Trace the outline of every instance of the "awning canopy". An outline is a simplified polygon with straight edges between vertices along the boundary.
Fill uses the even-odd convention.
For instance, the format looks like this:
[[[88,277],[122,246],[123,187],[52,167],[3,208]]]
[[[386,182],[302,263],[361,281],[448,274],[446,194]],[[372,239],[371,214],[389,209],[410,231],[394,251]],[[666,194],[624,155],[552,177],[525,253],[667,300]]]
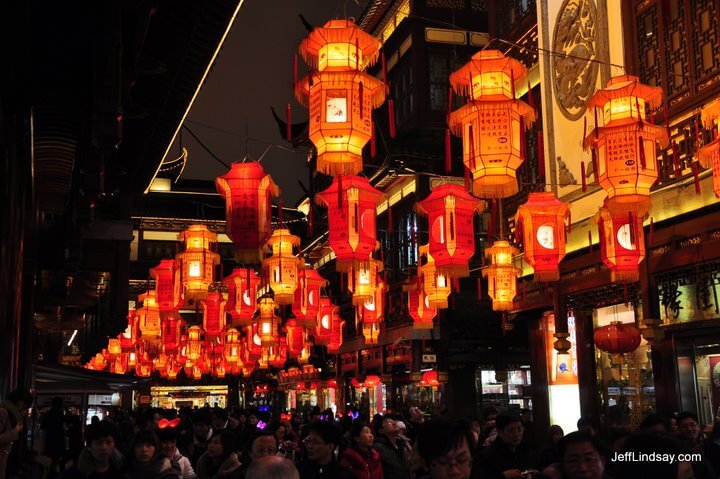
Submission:
[[[40,394],[53,393],[110,393],[147,382],[151,378],[139,378],[135,376],[115,374],[62,365],[33,364],[33,379],[35,392]]]

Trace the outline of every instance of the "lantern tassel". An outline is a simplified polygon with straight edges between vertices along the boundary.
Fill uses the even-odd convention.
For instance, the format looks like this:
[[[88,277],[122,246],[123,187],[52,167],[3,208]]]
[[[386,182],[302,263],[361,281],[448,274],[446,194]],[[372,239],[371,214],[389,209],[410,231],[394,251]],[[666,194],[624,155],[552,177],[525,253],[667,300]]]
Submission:
[[[451,133],[449,128],[447,128],[445,134],[445,173],[450,174],[452,169],[451,164]]]
[[[587,118],[585,115],[583,118],[583,132],[582,137],[583,143],[587,135]]]
[[[515,84],[514,69],[511,68],[510,71],[511,81],[511,85],[512,99],[515,100],[516,100],[516,91]]]
[[[371,131],[370,146],[370,150],[371,158],[375,158],[377,153],[376,142],[375,122],[371,122]]]
[[[581,160],[581,178],[582,192],[586,192],[587,190],[586,178],[585,171],[585,162]]]
[[[695,190],[696,195],[699,196],[701,195],[701,188],[699,180],[699,170],[698,163],[699,162],[695,161],[692,164],[692,168],[694,180]]]
[[[594,131],[594,135],[596,139],[599,137],[599,133],[598,116],[598,112],[597,107],[594,107],[594,124],[595,126]]]
[[[469,125],[468,134],[469,156],[470,164],[469,168],[474,172],[476,170],[474,140],[474,129],[472,124]]]
[[[530,83],[529,80],[527,85],[528,91],[528,104],[533,110],[535,109],[533,93],[532,92],[532,88]]]
[[[291,119],[291,105],[292,104],[288,103],[286,109],[286,140],[290,142],[292,141],[292,133],[291,126],[292,128]]]
[[[395,114],[394,103],[392,97],[388,101],[388,111],[389,133],[391,138],[395,138],[396,132],[395,118]]]

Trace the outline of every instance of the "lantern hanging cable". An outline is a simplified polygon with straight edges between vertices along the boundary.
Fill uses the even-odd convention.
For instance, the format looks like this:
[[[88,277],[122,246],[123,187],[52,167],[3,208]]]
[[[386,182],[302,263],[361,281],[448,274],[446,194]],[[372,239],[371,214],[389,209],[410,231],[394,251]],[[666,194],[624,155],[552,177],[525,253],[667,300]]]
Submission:
[[[188,132],[198,143],[211,157],[224,166],[230,170],[230,165],[225,162],[212,152],[198,137],[187,125],[183,124],[183,128],[185,128]]]

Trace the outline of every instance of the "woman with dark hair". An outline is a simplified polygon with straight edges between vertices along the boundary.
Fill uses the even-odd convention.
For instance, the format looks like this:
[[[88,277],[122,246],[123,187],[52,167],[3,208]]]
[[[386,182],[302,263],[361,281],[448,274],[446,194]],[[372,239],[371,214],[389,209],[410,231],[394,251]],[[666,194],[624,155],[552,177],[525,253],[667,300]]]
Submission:
[[[128,459],[126,466],[126,472],[131,479],[179,479],[180,475],[180,471],[172,465],[171,461],[162,454],[158,438],[154,432],[147,430],[140,430],[134,437],[131,443],[129,451],[127,455]]]
[[[430,479],[469,479],[472,465],[472,452],[474,448],[474,438],[469,424],[462,421],[449,421],[442,419],[433,419],[425,424],[417,439],[417,452],[421,459]],[[418,474],[417,478],[424,477]]]
[[[548,430],[548,441],[547,445],[540,453],[540,460],[541,470],[552,464],[560,462],[560,458],[558,448],[558,443],[564,436],[564,432],[561,426],[557,425],[551,425]]]
[[[177,448],[177,444],[178,434],[175,427],[167,426],[165,427],[160,427],[157,432],[160,443],[160,448],[163,455],[172,461],[174,467],[178,467],[180,471],[180,479],[196,479],[197,477],[188,458],[182,455]]]
[[[346,466],[352,469],[358,479],[383,479],[383,471],[379,452],[373,449],[374,437],[370,428],[367,424],[360,420],[355,420],[352,424],[350,431],[350,446],[345,449],[342,456],[341,464]]]
[[[207,451],[199,458],[196,469],[198,479],[236,479],[240,477],[240,468],[241,464],[235,451],[235,436],[231,431],[225,430],[211,437],[207,447]]]

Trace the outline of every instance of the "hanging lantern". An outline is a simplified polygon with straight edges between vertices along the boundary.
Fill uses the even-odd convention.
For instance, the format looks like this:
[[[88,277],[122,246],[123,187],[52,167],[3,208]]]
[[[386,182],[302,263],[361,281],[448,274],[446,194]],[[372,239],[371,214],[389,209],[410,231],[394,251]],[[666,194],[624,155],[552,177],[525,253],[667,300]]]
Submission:
[[[128,359],[127,364],[128,368],[133,368],[136,366],[137,362],[137,355],[136,351],[132,351],[128,352]]]
[[[362,324],[362,333],[364,340],[365,345],[369,346],[373,346],[378,344],[380,329],[380,323],[371,323],[369,324]]]
[[[177,351],[179,347],[181,338],[182,329],[184,322],[178,312],[171,315],[167,315],[161,320],[162,334],[162,340],[165,352],[169,353],[173,353]]]
[[[385,98],[385,86],[381,81],[363,71],[377,61],[380,44],[379,40],[361,30],[348,20],[331,20],[322,27],[315,28],[299,47],[299,52],[311,69],[310,74],[296,83],[295,96],[301,104],[309,107],[309,137],[317,150],[317,171],[332,176],[356,174],[362,170],[362,149],[372,136],[372,109],[380,106]]]
[[[90,361],[90,369],[101,371],[106,367],[107,361],[102,353],[97,353]]]
[[[532,107],[515,98],[514,84],[525,85],[528,71],[519,61],[505,56],[498,50],[484,50],[475,54],[468,63],[450,75],[450,83],[455,93],[467,96],[468,101],[464,106],[449,114],[448,123],[452,133],[463,138],[463,162],[473,175],[473,194],[480,197],[504,198],[516,194],[518,190],[516,171],[523,161],[521,142],[525,141],[521,129],[529,129],[537,115]]]
[[[608,201],[606,200],[605,207],[601,208],[596,216],[599,232],[601,255],[603,262],[610,268],[612,281],[625,282],[635,282],[639,280],[639,265],[645,257],[645,246],[642,215],[636,211],[625,209],[607,208]]]
[[[202,300],[203,314],[203,327],[206,337],[210,337],[214,338],[222,335],[226,325],[225,301],[221,292],[217,291],[213,291],[208,294],[206,298]]]
[[[493,246],[485,250],[485,256],[490,259],[490,265],[482,270],[483,277],[487,277],[488,281],[488,294],[492,300],[492,309],[495,311],[510,311],[513,307],[513,301],[517,291],[517,278],[521,271],[513,266],[513,257],[520,252],[504,240],[493,242]]]
[[[288,349],[288,353],[293,356],[301,354],[304,346],[305,336],[303,327],[299,326],[296,318],[292,318],[287,320],[286,327],[287,332],[286,337],[286,341]],[[319,297],[318,299],[318,306],[319,304]],[[316,319],[312,322],[315,323]]]
[[[558,200],[552,192],[529,193],[526,203],[519,206],[516,216],[516,230],[522,237],[525,259],[528,264],[534,268],[534,278],[536,282],[543,282],[558,281],[560,276],[559,269],[559,262],[565,257],[566,244],[565,221],[570,219],[568,203]]]
[[[703,167],[712,169],[713,179],[713,188],[716,196],[720,198],[720,98],[706,105],[701,111],[701,117],[704,128],[714,131],[714,140],[700,148],[698,152],[699,161]]]
[[[162,353],[159,353],[157,357],[153,359],[153,365],[155,370],[158,371],[164,371],[166,368],[168,357],[165,353],[161,352]]]
[[[256,272],[250,268],[235,268],[229,276],[223,279],[223,283],[228,287],[228,293],[226,307],[226,311],[230,313],[233,327],[243,327],[252,324],[252,319],[257,309],[257,289],[260,279]]]
[[[609,324],[595,329],[593,339],[596,346],[599,349],[610,354],[612,363],[615,365],[619,364],[622,354],[628,353],[637,349],[641,342],[641,336],[639,331],[633,325],[623,323],[619,321],[614,321]]]
[[[258,162],[232,163],[230,171],[223,176],[216,178],[216,186],[218,193],[226,200],[226,233],[233,241],[237,249],[238,261],[244,263],[256,263],[261,257],[260,250],[270,236],[272,229],[271,225],[272,211],[272,196],[279,196],[279,188],[265,172]]]
[[[308,364],[311,353],[312,347],[312,343],[306,339],[305,344],[300,354],[298,355],[297,360],[300,365]]]
[[[288,356],[287,344],[285,341],[285,337],[278,337],[278,342],[276,346],[271,347],[269,352],[270,358],[270,364],[274,367],[279,369],[284,367],[286,361]]]
[[[155,290],[149,290],[142,294],[137,298],[143,305],[137,310],[138,322],[138,327],[144,340],[153,341],[158,339],[161,333],[161,322],[159,309],[155,300]]]
[[[329,244],[336,256],[337,262],[336,267],[338,271],[346,272],[369,259],[377,246],[376,221],[376,208],[385,198],[384,194],[370,185],[368,179],[356,176],[339,176],[334,179],[331,186],[315,196],[317,204],[328,207],[328,218]]]
[[[367,300],[360,306],[358,306],[358,312],[361,318],[362,324],[376,323],[380,322],[384,319],[385,301],[385,293],[386,287],[379,274],[376,280],[376,287],[373,295],[371,299]]]
[[[315,331],[315,345],[328,345],[331,339],[333,330],[332,329],[334,324],[333,317],[338,314],[336,305],[332,304],[331,299],[322,297],[320,301],[320,306],[318,314],[317,325]]]
[[[408,310],[410,315],[413,320],[413,329],[433,329],[434,325],[433,321],[437,313],[437,309],[430,306],[429,299],[424,290],[422,282],[416,283],[403,288],[408,292]]]
[[[116,374],[125,374],[128,368],[127,363],[127,353],[120,353],[115,359],[113,363],[111,372],[113,372]]]
[[[436,387],[441,384],[439,380],[438,373],[435,369],[430,371],[423,372],[419,384],[421,386],[425,386]]]
[[[275,302],[279,305],[290,305],[293,301],[298,279],[298,268],[302,266],[302,260],[293,254],[293,248],[299,247],[300,242],[300,238],[292,234],[286,229],[277,229],[273,233],[267,243],[272,252],[272,256],[267,257],[263,262],[268,272],[268,284],[273,289]]]
[[[211,251],[211,245],[217,243],[217,234],[212,232],[204,225],[196,224],[181,232],[178,236],[178,240],[185,242],[185,250],[177,254],[177,258],[181,265],[183,287],[185,291],[184,295],[187,300],[199,300],[207,296],[209,287],[214,280],[214,269],[221,261],[218,253]]]
[[[145,363],[138,362],[135,367],[135,371],[137,376],[140,377],[150,377],[152,373],[152,363],[149,364]]]
[[[259,323],[257,321],[251,326],[246,327],[246,346],[245,351],[247,356],[248,362],[253,362],[259,358],[262,352],[263,344],[259,332]]]
[[[278,329],[280,319],[275,313],[276,304],[271,297],[262,297],[259,302],[259,308],[260,312],[257,320],[258,326],[258,333],[260,337],[262,346],[266,347],[275,345],[279,334]]]
[[[190,326],[187,331],[187,337],[186,352],[185,352],[187,359],[191,361],[195,361],[199,359],[202,353],[201,328],[198,326]]]
[[[179,310],[183,302],[182,294],[183,290],[182,283],[180,279],[180,268],[178,262],[174,259],[163,259],[158,266],[150,269],[150,275],[155,281],[155,296],[161,317]]]
[[[469,262],[475,251],[474,215],[484,209],[484,203],[472,196],[460,185],[448,183],[435,187],[429,196],[415,205],[416,211],[420,214],[428,217],[429,239],[429,252],[435,261],[435,265],[438,269],[452,278],[459,277],[467,277],[469,273]]]
[[[110,356],[116,357],[122,353],[122,349],[120,339],[114,338],[110,338],[108,341],[108,345],[107,349]]]
[[[348,288],[351,293],[353,293],[352,302],[354,306],[361,306],[366,302],[373,299],[377,283],[378,273],[382,268],[383,265],[381,261],[370,258],[368,261],[360,263],[349,272],[349,276],[353,281],[349,281]]]
[[[646,213],[650,206],[650,189],[658,178],[656,150],[656,141],[664,148],[669,142],[667,129],[661,126],[652,124],[646,121],[646,105],[655,110],[662,102],[662,89],[641,84],[638,78],[630,75],[623,75],[609,80],[606,88],[598,91],[587,104],[588,109],[602,108],[604,126],[598,127],[585,138],[584,145],[586,149],[592,147],[598,151],[598,175],[600,186],[608,193],[608,207],[629,208]]]
[[[333,324],[329,342],[327,346],[327,353],[336,355],[340,353],[340,348],[343,342],[343,330],[345,323],[340,317],[338,313],[335,313],[332,318]]]
[[[236,329],[230,326],[225,333],[225,344],[224,357],[227,362],[231,364],[240,361],[241,351],[240,332]]]
[[[292,310],[298,326],[308,328],[314,328],[316,325],[316,321],[319,305],[321,288],[328,283],[314,268],[306,267],[298,272],[298,285],[295,294]]]
[[[419,273],[422,277],[423,281],[423,288],[427,296],[427,301],[431,308],[446,309],[448,306],[448,300],[451,290],[451,281],[447,274],[441,272],[436,268],[434,259],[429,252],[429,245],[420,245],[418,249],[420,258],[426,262],[419,267]]]
[[[127,320],[128,324],[124,332],[119,335],[121,347],[124,351],[128,351],[134,348],[136,344],[137,340],[137,325],[136,310],[129,310],[128,313]]]

